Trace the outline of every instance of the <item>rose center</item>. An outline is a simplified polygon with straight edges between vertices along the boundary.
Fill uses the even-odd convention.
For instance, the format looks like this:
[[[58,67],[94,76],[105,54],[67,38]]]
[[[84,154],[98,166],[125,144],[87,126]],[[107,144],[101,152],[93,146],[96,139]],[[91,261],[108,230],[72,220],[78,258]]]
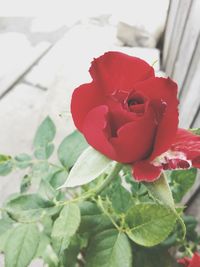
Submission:
[[[147,100],[143,95],[137,92],[135,92],[130,95],[129,96],[127,100],[127,104],[128,110],[138,115],[142,115],[144,113]]]
[[[128,106],[131,107],[129,106],[144,104],[144,102],[145,102],[143,97],[138,95],[139,96],[136,96],[128,100]]]

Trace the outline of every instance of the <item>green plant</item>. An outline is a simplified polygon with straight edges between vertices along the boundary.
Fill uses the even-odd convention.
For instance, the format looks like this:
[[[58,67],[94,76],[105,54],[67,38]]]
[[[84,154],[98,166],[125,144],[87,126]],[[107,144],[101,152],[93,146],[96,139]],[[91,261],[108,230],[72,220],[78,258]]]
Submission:
[[[64,139],[57,149],[58,163],[51,162],[51,156],[56,151],[53,141],[57,130],[52,120],[48,116],[38,128],[34,140],[34,155],[22,154],[13,157],[0,154],[0,175],[5,176],[18,168],[23,169],[27,172],[21,179],[20,192],[12,195],[6,200],[1,209],[0,230],[0,251],[5,254],[5,267],[27,267],[34,258],[41,258],[49,267],[82,267],[167,267],[178,266],[175,260],[169,253],[169,248],[174,247],[184,256],[196,250],[200,239],[195,230],[197,222],[193,217],[182,216],[184,207],[176,206],[173,200],[180,202],[182,198],[194,183],[196,176],[196,168],[185,171],[174,171],[162,176],[160,180],[151,184],[134,182],[129,166],[113,162],[90,147],[80,133],[76,131],[72,133]],[[168,181],[171,189],[168,187]],[[187,229],[185,233],[185,224]]]

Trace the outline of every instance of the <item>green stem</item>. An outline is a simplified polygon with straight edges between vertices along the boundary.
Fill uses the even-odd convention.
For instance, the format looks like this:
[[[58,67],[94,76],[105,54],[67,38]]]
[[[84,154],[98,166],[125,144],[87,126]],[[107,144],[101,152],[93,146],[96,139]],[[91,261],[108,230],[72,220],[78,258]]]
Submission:
[[[191,257],[192,258],[193,257],[193,253],[190,248],[186,246],[185,248],[190,258]]]
[[[109,174],[105,179],[101,185],[96,189],[94,193],[96,194],[100,194],[105,188],[106,187],[108,186],[113,179],[114,178],[115,178],[122,168],[122,164],[118,163],[119,162],[115,162],[114,161],[113,166]]]
[[[97,202],[96,202],[103,212],[110,220],[115,227],[116,229],[120,230],[120,228],[115,221],[111,215],[110,212],[108,212],[105,208],[103,204],[103,202],[100,195],[99,197],[98,195],[98,199]]]
[[[179,223],[182,228],[183,234],[182,240],[184,240],[186,235],[186,232],[187,230],[184,222],[180,215],[176,212],[175,213],[177,217],[177,219]]]

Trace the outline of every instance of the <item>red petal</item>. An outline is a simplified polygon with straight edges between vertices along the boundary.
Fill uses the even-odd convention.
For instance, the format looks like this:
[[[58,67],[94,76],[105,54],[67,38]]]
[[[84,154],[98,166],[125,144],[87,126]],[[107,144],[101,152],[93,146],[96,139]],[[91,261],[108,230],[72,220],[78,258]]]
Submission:
[[[82,131],[88,143],[97,150],[112,159],[115,159],[115,153],[114,149],[110,143],[109,143],[108,139],[111,133],[109,123],[109,114],[108,107],[104,105],[101,105],[91,110],[87,115],[84,121]]]
[[[192,160],[192,165],[195,167],[200,168],[200,136],[194,134],[186,130],[182,129],[178,129],[177,133],[176,138],[173,143],[171,147],[171,150],[174,151],[178,151],[183,152],[186,156],[188,160]]]
[[[110,114],[110,120],[112,135],[112,137],[116,137],[117,135],[118,130],[125,125],[125,124],[130,123],[139,119],[141,119],[141,118],[132,112],[129,112],[118,105],[118,106],[116,105],[115,109],[112,105],[112,109],[111,110],[109,106]]]
[[[189,257],[185,257],[181,259],[178,259],[177,261],[178,263],[184,265],[184,267],[188,267],[192,259],[188,258]]]
[[[136,82],[145,80],[151,77],[154,77],[154,70],[149,64],[142,60],[138,58],[134,57],[118,52],[108,52],[93,61],[90,69],[90,73],[93,79],[93,81],[99,85],[99,88],[104,89],[106,93],[110,94],[117,90],[122,89],[125,91],[130,91],[133,87]]]
[[[193,256],[191,263],[190,262],[189,267],[199,267],[200,265],[200,255],[197,253],[196,252]]]
[[[155,180],[160,176],[162,169],[163,168],[159,166],[155,166],[153,165],[148,161],[138,161],[140,162],[136,162],[133,166],[133,175],[136,180],[141,181],[151,182]]]
[[[160,78],[152,78],[145,81],[136,85],[135,89],[140,91],[151,100],[161,101],[166,103],[166,108],[164,113],[159,123],[155,140],[154,150],[150,158],[152,160],[164,152],[167,151],[174,140],[176,135],[178,124],[178,111],[177,106],[178,108],[177,91],[177,85],[170,79]]]
[[[154,113],[151,106],[144,115],[144,116],[135,121],[126,124],[121,127],[117,132],[117,137],[110,138],[110,141],[113,145],[115,147],[117,156],[116,160],[123,163],[132,163],[138,160],[143,159],[148,156],[151,152],[156,130],[156,126],[154,117]]]
[[[76,127],[81,131],[82,129],[83,122],[88,112],[95,107],[102,104],[103,98],[103,97],[100,90],[99,90],[95,87],[94,83],[87,83],[89,84],[84,84],[75,89],[72,96],[71,105],[71,111],[74,122]]]

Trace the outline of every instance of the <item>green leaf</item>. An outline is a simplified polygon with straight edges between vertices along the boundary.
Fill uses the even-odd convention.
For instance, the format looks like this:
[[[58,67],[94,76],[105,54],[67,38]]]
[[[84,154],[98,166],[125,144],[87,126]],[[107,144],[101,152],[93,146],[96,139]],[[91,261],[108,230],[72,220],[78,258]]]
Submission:
[[[76,131],[73,132],[73,133],[66,137],[65,138],[60,145],[58,149],[58,157],[63,166],[69,169],[73,166],[78,158],[81,154],[88,146],[88,145],[84,137],[80,132]]]
[[[53,220],[50,216],[46,216],[42,218],[40,222],[43,226],[43,232],[49,236],[50,236],[52,231],[53,225],[53,221],[54,217]]]
[[[50,157],[54,149],[52,142],[54,138],[56,133],[56,129],[54,124],[50,117],[47,117],[41,124],[38,129],[35,136],[34,140],[35,154],[36,158],[41,159],[46,159]]]
[[[184,196],[189,190],[193,185],[196,179],[197,173],[197,169],[193,168],[192,169],[184,170],[180,170],[172,171],[170,177],[170,184],[175,202],[180,202]]]
[[[169,207],[176,216],[176,217],[182,228],[183,236],[182,235],[182,240],[186,239],[185,238],[186,232],[186,228],[184,223],[181,217],[176,210],[175,207],[174,199],[173,198],[171,189],[168,183],[168,181],[166,176],[163,172],[156,181],[149,183],[146,182],[145,184],[148,189],[153,196],[160,201]]]
[[[44,159],[48,159],[52,154],[54,150],[54,145],[52,144],[47,144],[46,146],[37,148],[34,153],[34,154],[36,158],[41,160]]]
[[[13,167],[13,161],[11,157],[9,156],[0,154],[0,176],[5,176],[7,175],[12,171]]]
[[[39,195],[46,200],[52,200],[60,193],[52,187],[48,181],[44,178],[45,179],[41,179],[41,180],[38,192]]]
[[[130,190],[131,188],[132,195],[137,197],[137,200],[141,196],[147,195],[147,188],[141,183],[136,182],[133,178],[132,172],[131,172],[128,167],[128,170],[126,170],[127,168],[125,169],[126,173],[125,178],[124,176],[126,183],[128,183],[130,186]]]
[[[167,179],[164,173],[162,173],[158,179],[152,182],[146,182],[144,183],[145,185],[153,196],[154,197],[163,203],[168,206],[173,210],[175,210],[174,201]]]
[[[8,267],[27,267],[30,263],[34,257],[37,250],[40,238],[40,235],[36,225],[30,224],[22,224],[24,225],[20,225],[13,230],[12,235],[7,241],[6,243],[5,250],[5,266]]]
[[[59,201],[65,199],[65,193],[56,189],[60,186],[61,186],[66,179],[68,175],[68,172],[65,170],[61,171],[60,169],[59,171],[51,168],[49,168],[49,173],[48,171],[45,176],[44,174],[38,176],[41,178],[42,175],[42,177],[41,181],[40,181],[38,193],[39,194],[45,199],[54,201],[55,199]]]
[[[24,222],[32,222],[41,219],[45,214],[52,215],[59,211],[59,207],[54,206],[54,205],[51,201],[47,201],[40,197],[39,195],[35,194],[30,194],[28,195],[21,195],[14,198],[13,198],[6,203],[5,208],[7,211],[11,216],[11,217],[17,221]]]
[[[74,235],[78,228],[80,223],[80,212],[79,208],[76,204],[70,203],[63,207],[63,208],[61,211],[59,216],[54,223],[52,232],[52,236],[55,237],[67,237],[69,238]]]
[[[48,162],[44,161],[40,162],[36,162],[33,166],[33,173],[36,174],[40,174],[38,175],[43,176],[45,172],[46,173],[47,173],[49,169],[49,165]]]
[[[67,248],[68,248],[68,247],[70,243],[70,238],[66,236],[62,237],[58,237],[54,238],[53,236],[52,240],[53,248],[54,249],[58,256],[59,257],[61,256],[63,251]]]
[[[0,220],[0,236],[5,233],[5,232],[11,228],[12,228],[13,225],[11,221],[3,218],[1,219]]]
[[[31,176],[27,175],[26,175],[22,178],[20,186],[20,193],[22,193],[22,194],[26,192],[28,192],[26,191],[30,188],[31,184]]]
[[[90,201],[85,201],[80,203],[81,219],[81,223],[79,228],[79,232],[83,233],[88,231],[89,228],[89,234],[93,234],[97,232],[102,231],[111,227],[113,225],[112,224],[109,218],[104,214],[102,212],[95,203],[89,202]]]
[[[88,147],[80,156],[73,167],[72,168],[66,181],[61,187],[72,187],[79,186],[85,184],[86,184],[92,181],[105,171],[108,167],[112,161],[91,147]]]
[[[197,135],[200,135],[200,128],[196,128],[192,129],[189,129],[189,132],[190,130],[193,134]]]
[[[15,162],[17,167],[23,169],[27,168],[27,167],[31,166],[32,162],[31,163],[32,159],[28,154],[22,153],[24,154],[20,154],[15,157]]]
[[[49,180],[49,182],[54,189],[56,189],[62,185],[63,185],[64,181],[65,182],[68,175],[68,172],[65,170],[61,171],[59,171],[53,174]]]
[[[56,129],[54,124],[50,117],[48,115],[43,122],[40,125],[36,133],[34,140],[34,146],[36,147],[38,147],[47,146],[45,145],[53,141],[54,138],[56,133]]]
[[[87,250],[86,259],[86,267],[132,267],[132,258],[131,247],[129,243],[128,239],[125,234],[114,229],[109,229],[98,234],[92,239]]]
[[[11,228],[4,232],[0,237],[0,252],[5,252],[5,246],[7,242],[7,241],[11,236],[12,238],[12,234],[14,230],[14,228]]]
[[[125,219],[127,224],[131,228],[127,231],[128,237],[136,243],[140,245],[150,247],[158,244],[168,237],[168,236],[173,229],[175,225],[176,219],[176,214],[168,207],[160,204],[146,203],[142,203],[132,207],[129,211]]]
[[[69,247],[65,251],[63,259],[64,263],[62,264],[66,267],[76,267],[77,265],[76,266],[77,261],[77,257],[80,251],[81,247],[80,243],[80,239],[76,236],[78,235],[74,235],[71,240]]]
[[[45,252],[44,250],[43,258],[46,264],[47,262],[48,266],[49,267],[57,267],[59,263],[59,260],[57,255],[50,244],[48,245],[47,246]]]
[[[6,242],[10,235],[13,229],[13,223],[9,220],[7,218],[4,218],[0,219],[0,252],[3,252],[5,250],[5,246]]]
[[[168,252],[156,249],[141,249],[134,251],[134,256],[133,254],[134,260],[134,267],[177,267],[178,265]]]
[[[129,208],[132,203],[131,195],[130,194],[122,185],[119,184],[115,186],[113,192],[111,196],[111,200],[113,208],[114,208],[115,212],[120,213],[125,213]]]
[[[48,245],[49,245],[51,241],[49,237],[45,234],[42,231],[40,234],[40,239],[37,250],[35,256],[35,258],[42,258],[46,250]]]

